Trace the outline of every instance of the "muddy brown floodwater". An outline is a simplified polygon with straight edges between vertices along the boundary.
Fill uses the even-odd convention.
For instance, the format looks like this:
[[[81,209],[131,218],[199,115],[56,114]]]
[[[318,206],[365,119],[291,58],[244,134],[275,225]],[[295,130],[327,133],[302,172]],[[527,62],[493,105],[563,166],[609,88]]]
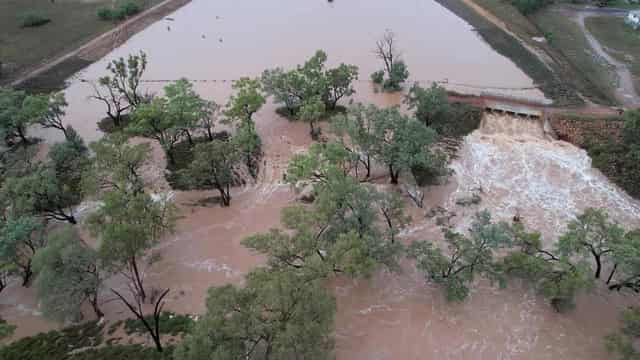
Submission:
[[[368,80],[369,74],[381,66],[371,52],[376,39],[389,27],[397,34],[400,48],[411,72],[411,81],[448,81],[448,88],[468,92],[489,91],[545,99],[523,72],[484,43],[465,22],[431,0],[338,0],[331,3],[322,0],[236,1],[195,0],[166,19],[151,26],[101,60],[72,78],[66,93],[70,105],[66,119],[88,142],[100,138],[95,122],[104,115],[100,104],[88,99],[91,87],[79,79],[94,80],[103,74],[107,61],[142,49],[150,58],[144,89],[158,93],[167,81],[185,77],[195,81],[196,90],[206,98],[225,103],[231,92],[231,80],[244,76],[258,76],[265,68],[300,64],[317,49],[327,50],[330,63],[344,62],[359,65],[361,77],[352,100],[387,106],[400,104],[402,96],[375,93]],[[352,280],[340,277],[331,283],[338,301],[335,336],[337,359],[606,359],[601,337],[616,326],[617,311],[632,300],[600,289],[579,298],[576,312],[558,316],[528,288],[512,283],[507,291],[482,281],[474,285],[470,298],[462,304],[446,304],[440,290],[425,281],[406,260],[400,273],[378,272],[369,279]],[[570,218],[587,206],[604,206],[627,227],[636,225],[640,206],[591,168],[587,154],[569,144],[547,138],[539,124],[487,115],[481,128],[467,137],[452,167],[456,171],[447,184],[426,189],[426,207],[441,206],[457,213],[453,224],[464,230],[474,212],[487,207],[500,219],[509,219],[518,211],[527,225],[540,230],[550,244]],[[266,161],[256,183],[234,189],[232,207],[224,209],[207,203],[213,192],[176,192],[174,198],[181,215],[175,234],[165,237],[153,252],[160,260],[144,267],[147,287],[172,289],[167,309],[188,313],[203,312],[207,287],[228,283],[242,283],[243,275],[265,261],[239,244],[244,237],[279,225],[279,210],[295,201],[295,194],[281,180],[289,158],[310,145],[307,125],[288,122],[275,114],[275,106],[269,102],[254,118],[264,143]],[[40,317],[32,289],[23,289],[15,282],[0,295],[0,315],[18,326],[17,338],[59,326]],[[414,221],[403,233],[403,240],[442,238],[434,222],[407,201]],[[165,160],[157,145],[148,171],[157,181],[153,191],[170,191],[161,176]],[[104,308],[108,321],[128,316],[127,311],[105,293]],[[473,208],[457,207],[456,198],[479,189],[483,201]],[[59,134],[33,129],[50,143],[60,140]],[[118,277],[109,281],[110,286],[125,287]]]

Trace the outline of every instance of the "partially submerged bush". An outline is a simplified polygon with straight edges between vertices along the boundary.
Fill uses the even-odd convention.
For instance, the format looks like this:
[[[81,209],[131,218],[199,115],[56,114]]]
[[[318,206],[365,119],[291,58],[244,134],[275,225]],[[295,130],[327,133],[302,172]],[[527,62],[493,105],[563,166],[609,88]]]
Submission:
[[[39,13],[35,12],[30,12],[22,15],[20,18],[21,27],[25,28],[28,27],[36,27],[41,26],[50,22],[50,18],[47,17]]]

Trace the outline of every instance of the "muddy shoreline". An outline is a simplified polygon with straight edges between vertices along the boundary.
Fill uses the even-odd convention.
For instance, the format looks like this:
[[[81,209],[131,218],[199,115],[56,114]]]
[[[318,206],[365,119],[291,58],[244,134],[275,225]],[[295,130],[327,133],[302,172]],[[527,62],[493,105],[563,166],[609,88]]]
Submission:
[[[63,89],[68,78],[110,53],[114,49],[120,46],[136,34],[187,4],[192,0],[166,0],[126,21],[105,33],[101,34],[74,50],[61,55],[53,60],[41,65],[30,68],[18,75],[17,79],[9,79],[12,86],[30,91],[45,92]]]

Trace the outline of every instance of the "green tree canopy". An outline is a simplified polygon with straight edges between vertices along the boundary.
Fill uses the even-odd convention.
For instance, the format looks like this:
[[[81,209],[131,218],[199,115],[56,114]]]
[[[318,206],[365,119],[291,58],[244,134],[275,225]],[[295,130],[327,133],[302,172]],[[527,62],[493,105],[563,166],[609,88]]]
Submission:
[[[483,275],[493,279],[499,279],[500,274],[496,259],[496,252],[501,249],[509,248],[512,244],[508,223],[491,223],[491,215],[486,211],[477,213],[469,231],[469,237],[449,229],[444,229],[446,243],[448,248],[446,252],[436,246],[432,241],[416,241],[412,243],[408,251],[410,258],[416,259],[416,267],[421,271],[431,280],[444,287],[447,299],[451,301],[462,301],[467,297],[469,292],[468,285],[476,275]]]
[[[43,233],[44,225],[36,218],[28,216],[15,217],[11,215],[0,221],[0,262],[5,266],[10,263],[15,269],[19,270],[23,280],[22,286],[28,286],[33,274],[32,263],[33,258],[37,251],[43,247],[46,243],[46,238]]]
[[[23,91],[0,87],[0,137],[7,146],[12,146],[20,142],[25,143],[29,143],[27,136],[27,128],[31,125],[39,121],[44,118],[48,111],[48,101],[46,96],[42,95],[29,95]]]
[[[414,119],[402,115],[397,107],[392,108],[380,109],[374,112],[371,119],[374,127],[375,141],[373,145],[373,153],[376,160],[388,167],[392,184],[397,184],[402,171],[409,171],[413,168],[419,167],[423,169],[430,169],[433,173],[442,175],[446,173],[443,155],[429,148],[437,139],[437,134],[431,129],[426,127]]]
[[[616,244],[621,242],[625,235],[625,230],[618,224],[609,220],[608,216],[604,210],[600,209],[589,208],[579,215],[576,220],[570,222],[566,231],[559,239],[557,244],[559,252],[563,255],[569,257],[575,255],[592,257],[595,263],[596,267],[594,275],[596,279],[600,278],[601,273],[604,260],[611,255]]]
[[[616,356],[615,360],[635,360],[640,358],[640,351],[636,348],[637,341],[640,336],[640,308],[635,306],[624,310],[621,313],[622,327],[620,330],[609,335],[605,339],[605,344],[608,351]]]
[[[70,320],[76,321],[82,318],[81,306],[85,303],[89,303],[93,308],[95,315],[99,318],[104,315],[99,307],[98,298],[102,280],[96,251],[83,242],[72,227],[67,226],[49,233],[46,247],[40,249],[34,258],[33,263],[34,271],[37,275],[35,283],[38,298],[45,316],[60,321]]]
[[[222,206],[229,206],[231,201],[230,187],[237,182],[236,169],[241,160],[241,154],[238,146],[234,141],[220,140],[217,139],[210,142],[197,144],[194,150],[194,159],[189,165],[189,167],[181,171],[180,176],[183,182],[193,188],[215,188],[220,194],[221,202]]]
[[[97,194],[107,191],[116,190],[136,193],[143,192],[145,183],[142,174],[142,168],[149,159],[150,153],[150,148],[148,143],[134,144],[128,143],[127,137],[120,134],[109,134],[98,141],[90,144],[90,147],[94,154],[83,178],[83,188],[86,193],[91,194]]]
[[[252,121],[253,114],[255,113],[265,104],[266,100],[262,93],[262,85],[258,79],[242,78],[233,83],[233,88],[236,92],[228,101],[224,114],[231,122],[244,121]]]
[[[268,270],[264,269],[257,269],[248,274],[244,288],[228,285],[209,289],[206,305],[207,311],[198,321],[194,329],[178,347],[174,355],[177,360],[252,359],[331,359],[333,320],[336,305],[333,298],[320,280],[307,278],[289,269]]]
[[[316,188],[317,198],[311,206],[297,205],[290,206],[283,209],[281,219],[284,229],[273,229],[269,232],[252,236],[242,241],[245,246],[268,255],[270,265],[275,268],[288,267],[306,269],[321,276],[334,272],[342,272],[352,275],[368,274],[381,263],[393,269],[397,267],[397,258],[403,246],[395,240],[395,235],[406,223],[402,201],[390,201],[372,187],[361,184],[357,179],[332,171],[324,182],[317,184]]]
[[[103,204],[99,209],[88,217],[87,222],[92,235],[100,239],[98,250],[100,259],[109,271],[121,273],[130,281],[135,290],[136,295],[144,301],[146,295],[141,274],[139,261],[144,256],[146,251],[156,244],[161,236],[173,230],[175,222],[175,206],[166,199],[153,200],[150,195],[143,192],[132,193],[119,190],[115,190],[106,193],[102,198]]]
[[[327,54],[319,49],[309,60],[293,69],[287,71],[281,68],[265,70],[261,80],[266,93],[273,96],[275,103],[283,103],[289,115],[297,116],[298,112],[305,103],[309,104],[316,101],[311,99],[318,98],[324,103],[326,110],[335,110],[339,101],[346,96],[352,95],[355,91],[351,84],[358,78],[358,69],[355,65],[340,64],[336,68],[326,69]]]
[[[433,126],[434,124],[449,120],[452,114],[452,109],[448,101],[448,97],[446,89],[434,83],[430,88],[423,88],[417,83],[411,87],[405,101],[411,110],[415,111],[415,117],[426,125],[424,126]]]

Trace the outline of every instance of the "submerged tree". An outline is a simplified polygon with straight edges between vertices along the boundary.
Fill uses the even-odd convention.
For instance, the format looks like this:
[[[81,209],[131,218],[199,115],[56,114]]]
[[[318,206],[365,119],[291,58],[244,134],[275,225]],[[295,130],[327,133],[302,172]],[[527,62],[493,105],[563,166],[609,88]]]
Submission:
[[[33,272],[32,265],[34,254],[46,244],[46,238],[42,231],[44,227],[41,221],[33,217],[27,216],[14,217],[12,214],[0,221],[0,262],[5,266],[10,263],[13,268],[19,271],[22,278],[22,285],[26,287],[29,285]]]
[[[395,234],[406,224],[406,219],[403,215],[403,202],[397,201],[390,202],[372,187],[361,184],[357,180],[333,168],[324,181],[316,185],[316,199],[311,206],[295,205],[283,208],[281,219],[284,229],[273,229],[269,232],[252,236],[242,241],[245,246],[268,255],[270,265],[275,268],[283,267],[308,268],[319,274],[342,272],[352,275],[368,274],[379,265],[383,264],[393,269],[397,267],[397,258],[403,246],[395,240]]]
[[[383,84],[383,89],[391,91],[398,91],[409,76],[406,64],[400,59],[400,54],[396,47],[396,37],[392,30],[387,29],[381,39],[376,42],[376,48],[374,52],[377,57],[383,61],[384,65],[384,70],[379,71],[372,74],[371,77],[374,82],[379,84]],[[385,80],[385,72],[387,77]]]
[[[630,307],[622,311],[621,318],[623,324],[620,330],[609,335],[605,339],[605,344],[607,349],[610,353],[615,354],[617,360],[634,360],[640,358],[640,352],[635,344],[640,336],[640,308],[636,307]]]
[[[397,107],[381,109],[374,112],[371,118],[373,122],[375,141],[372,147],[374,158],[381,163],[387,166],[392,184],[397,184],[402,171],[409,171],[417,167],[428,169],[436,175],[446,175],[444,157],[429,147],[437,140],[437,134],[431,129],[426,127],[417,121],[401,114]]]
[[[169,119],[176,127],[181,128],[192,147],[194,143],[192,133],[196,129],[203,128],[207,131],[210,139],[212,138],[211,130],[214,124],[210,121],[212,111],[217,105],[201,98],[193,89],[192,83],[183,78],[175,82],[164,87],[166,102],[165,110]]]
[[[47,246],[38,251],[34,259],[34,270],[38,276],[35,283],[37,294],[45,316],[62,321],[69,320],[76,321],[82,318],[81,306],[85,303],[90,304],[97,318],[102,318],[104,314],[99,305],[99,294],[103,280],[99,268],[97,252],[92,248],[83,242],[73,228],[68,226],[49,234]]]
[[[314,97],[304,102],[300,109],[299,118],[303,121],[309,123],[310,129],[310,134],[313,139],[316,140],[318,139],[320,132],[320,128],[316,128],[315,124],[321,120],[325,114],[326,110],[325,105],[322,101],[320,97]]]
[[[171,289],[166,289],[160,293],[158,297],[153,300],[154,304],[153,312],[151,316],[145,316],[143,309],[143,303],[144,299],[134,294],[134,300],[132,301],[128,299],[122,294],[114,289],[110,289],[125,305],[143,325],[146,330],[153,340],[158,352],[163,352],[163,347],[161,341],[160,325],[161,315],[165,302],[165,298]]]
[[[111,134],[96,142],[91,143],[90,147],[94,154],[90,164],[83,178],[83,189],[85,193],[94,194],[115,190],[124,192],[139,193],[143,192],[145,183],[142,174],[142,167],[148,162],[150,151],[150,147],[148,143],[134,144],[128,143],[127,137],[120,134]]]
[[[7,323],[7,321],[1,318],[0,319],[0,340],[2,340],[9,337],[13,335],[14,332],[17,327],[14,325]]]
[[[28,143],[30,142],[27,136],[27,128],[31,125],[43,119],[48,110],[48,104],[46,96],[40,95],[28,95],[26,92],[0,87],[0,138],[6,145],[10,147],[18,143]]]
[[[241,160],[241,154],[237,145],[232,141],[216,140],[209,142],[197,144],[194,150],[194,159],[189,165],[189,167],[181,171],[180,176],[183,182],[194,188],[215,188],[220,194],[221,202],[222,206],[229,206],[231,202],[231,197],[230,188],[236,181],[235,169],[239,164]]]
[[[372,164],[372,159],[374,155],[375,146],[378,141],[374,126],[374,122],[378,120],[376,116],[380,110],[374,105],[365,105],[358,103],[348,109],[347,114],[335,116],[332,120],[332,128],[334,133],[338,136],[344,147],[356,155],[359,163],[365,167],[366,172],[365,177],[369,178],[371,174]],[[356,167],[356,177],[358,172],[358,167]]]
[[[614,247],[623,240],[625,233],[624,229],[616,223],[609,220],[608,216],[604,210],[589,208],[579,215],[576,220],[569,222],[567,231],[559,238],[557,246],[561,254],[568,257],[575,255],[592,257],[596,266],[594,277],[599,280],[601,273],[604,259],[612,254]]]
[[[429,127],[437,123],[449,120],[452,114],[452,109],[449,103],[446,89],[434,83],[430,88],[423,88],[417,83],[411,87],[405,101],[411,110],[415,110],[415,117]]]
[[[616,290],[628,289],[640,294],[640,230],[635,230],[627,233],[622,240],[611,245],[613,250],[613,257],[614,265],[607,280],[607,284],[609,284],[609,289]]]
[[[62,132],[67,140],[73,140],[72,136],[77,136],[77,133],[69,133],[62,120],[66,113],[65,109],[68,105],[65,98],[64,93],[60,92],[52,95],[46,99],[47,101],[47,110],[43,117],[40,118],[36,121],[44,128],[51,128],[56,129]]]
[[[499,279],[499,270],[496,260],[496,251],[510,247],[512,243],[508,225],[504,223],[492,223],[490,214],[485,211],[477,213],[469,231],[469,237],[448,229],[444,229],[448,250],[445,252],[428,241],[417,241],[412,243],[408,251],[410,258],[416,259],[416,267],[433,281],[445,288],[446,296],[449,301],[462,301],[467,297],[469,292],[468,285],[476,275],[483,275],[492,279]]]
[[[100,237],[100,245],[98,249],[99,257],[109,271],[122,274],[130,283],[133,288],[133,292],[144,302],[147,297],[143,282],[143,275],[140,269],[140,261],[146,251],[156,244],[162,235],[173,231],[175,219],[174,212],[174,205],[166,199],[153,200],[150,195],[143,192],[128,192],[120,190],[115,190],[106,193],[102,198],[103,204],[97,211],[88,217],[87,222],[92,235]]]
[[[258,359],[331,359],[333,320],[336,306],[335,301],[321,280],[307,277],[289,269],[257,269],[247,274],[245,286],[241,288],[233,285],[209,288],[206,304],[207,311],[198,321],[194,329],[177,348],[174,356],[177,360]]]
[[[236,92],[228,101],[224,114],[231,122],[242,121],[253,121],[253,115],[265,104],[266,100],[262,94],[262,87],[260,81],[256,79],[242,78],[233,83],[233,88]]]
[[[324,104],[326,110],[333,111],[337,109],[338,102],[344,97],[352,95],[355,91],[352,84],[358,78],[358,69],[355,65],[340,64],[337,68],[326,69],[327,54],[319,49],[309,60],[293,69],[286,71],[281,68],[264,71],[261,80],[266,93],[273,96],[275,102],[284,104],[288,116],[297,117],[299,111],[304,104],[308,104],[315,98],[319,98]]]
[[[98,79],[98,85],[92,84],[94,91],[92,98],[105,103],[107,116],[113,121],[114,126],[121,127],[123,118],[126,113],[136,108],[144,102],[144,96],[140,93],[139,88],[142,76],[146,69],[147,61],[146,54],[142,51],[138,54],[130,54],[126,60],[122,57],[113,61],[108,64],[107,70],[111,73]]]
[[[578,291],[591,288],[593,281],[589,274],[591,270],[588,264],[583,261],[574,262],[566,256],[543,248],[540,233],[528,233],[521,224],[514,224],[511,229],[514,243],[518,248],[502,259],[501,268],[506,274],[524,279],[549,300],[551,305],[560,313],[574,307],[574,298]]]

